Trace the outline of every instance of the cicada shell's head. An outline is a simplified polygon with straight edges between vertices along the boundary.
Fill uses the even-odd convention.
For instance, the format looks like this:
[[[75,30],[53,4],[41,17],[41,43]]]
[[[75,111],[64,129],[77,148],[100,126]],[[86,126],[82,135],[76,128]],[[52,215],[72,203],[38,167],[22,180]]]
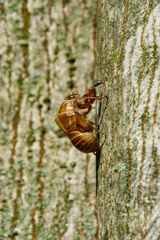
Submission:
[[[65,98],[65,100],[71,100],[76,99],[77,100],[81,98],[81,97],[77,90],[75,89],[71,91]]]
[[[77,106],[77,100],[81,98],[80,95],[76,89],[74,90],[73,90],[65,97],[65,101],[61,104],[59,111],[59,113],[73,111]]]

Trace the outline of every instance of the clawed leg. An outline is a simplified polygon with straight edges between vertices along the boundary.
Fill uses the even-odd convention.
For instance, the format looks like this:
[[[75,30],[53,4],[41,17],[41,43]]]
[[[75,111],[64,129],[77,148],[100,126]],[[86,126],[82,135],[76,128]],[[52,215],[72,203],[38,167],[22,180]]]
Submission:
[[[87,99],[91,99],[94,100],[92,99],[97,100],[101,100],[105,98],[109,99],[108,98],[108,95],[106,95],[102,97],[86,97]]]
[[[87,131],[92,131],[94,129],[97,133],[102,134],[106,134],[104,133],[103,133],[96,129],[93,125],[95,125],[95,122],[82,116],[77,112],[76,113],[76,119],[77,117],[76,122],[78,126],[79,124],[79,126]]]
[[[92,127],[96,132],[100,134],[104,134],[105,135],[107,133],[103,133],[95,128],[95,127],[92,126]]]
[[[90,109],[88,108],[83,109],[79,108],[75,109],[76,114],[77,112],[82,115],[85,116],[90,112]]]
[[[89,119],[87,119],[88,124],[91,128],[92,126],[92,130],[93,128],[97,133],[102,134],[106,134],[104,133],[103,133],[95,128],[93,125],[95,125],[95,122]]]
[[[95,125],[95,122],[93,120],[89,119],[87,119],[87,120],[90,124]]]
[[[91,86],[90,89],[90,90],[93,89],[93,88],[98,86],[102,84],[105,85],[105,82],[99,82],[101,83],[96,83]]]
[[[92,127],[92,129],[94,129],[97,133],[102,134],[106,135],[105,134],[107,133],[103,133],[95,128],[93,125],[94,124],[95,124],[92,120],[88,119],[87,118],[88,124],[88,125]]]

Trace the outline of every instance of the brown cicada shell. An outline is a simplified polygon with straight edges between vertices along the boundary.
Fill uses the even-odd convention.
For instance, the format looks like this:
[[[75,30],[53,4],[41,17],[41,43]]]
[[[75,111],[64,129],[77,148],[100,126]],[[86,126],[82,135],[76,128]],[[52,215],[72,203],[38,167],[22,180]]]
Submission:
[[[82,152],[87,153],[93,152],[93,153],[99,150],[100,150],[100,148],[95,137],[93,133],[93,130],[97,131],[98,133],[102,133],[96,129],[93,125],[95,125],[95,124],[92,120],[88,119],[87,119],[86,115],[91,111],[92,107],[92,105],[96,99],[101,100],[107,97],[107,95],[101,98],[96,96],[96,94],[95,87],[101,84],[104,84],[104,82],[100,82],[102,83],[97,83],[92,85],[89,89],[88,93],[85,94],[81,97],[77,90],[74,90],[69,93],[65,98],[65,100],[61,105],[58,112],[57,116],[58,117],[54,120],[64,133],[68,136],[72,143],[76,148]]]

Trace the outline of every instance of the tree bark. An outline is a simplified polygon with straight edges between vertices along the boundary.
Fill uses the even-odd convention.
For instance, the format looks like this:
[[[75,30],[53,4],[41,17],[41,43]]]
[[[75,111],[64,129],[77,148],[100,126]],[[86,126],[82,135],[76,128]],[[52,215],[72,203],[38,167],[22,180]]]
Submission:
[[[74,0],[0,0],[0,116],[1,120],[0,125],[0,239],[25,240],[34,239],[43,240],[94,239],[96,235],[95,184],[95,166],[94,155],[87,156],[74,148],[68,139],[58,127],[54,121],[59,108],[65,97],[73,88],[77,88],[83,95],[94,81],[95,63],[95,37],[96,29],[95,25],[96,7],[96,1]]]
[[[108,104],[104,101],[98,104],[99,108],[97,115],[97,124],[102,132],[106,131],[106,135],[100,135],[99,140],[101,147],[101,151],[97,156],[97,197],[98,219],[98,239],[104,240],[111,239],[143,239],[147,240],[160,238],[160,175],[160,98],[159,96],[160,84],[160,6],[159,1],[116,1],[98,0],[98,21],[97,44],[97,67],[96,72],[97,82],[106,81],[106,92],[108,95]]]

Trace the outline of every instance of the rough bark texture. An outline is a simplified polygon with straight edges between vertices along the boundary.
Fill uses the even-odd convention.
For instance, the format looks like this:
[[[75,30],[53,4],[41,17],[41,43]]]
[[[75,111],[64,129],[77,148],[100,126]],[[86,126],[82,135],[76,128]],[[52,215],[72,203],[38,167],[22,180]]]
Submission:
[[[93,155],[87,156],[75,149],[67,138],[54,122],[58,109],[64,98],[72,88],[77,88],[83,95],[94,80],[95,65],[96,1],[76,0],[1,0],[0,5],[0,101],[0,116],[1,120],[0,127],[0,239],[24,240],[35,239],[39,240],[44,239],[60,240],[97,239],[96,235],[95,188],[95,159]]]
[[[99,139],[102,147],[101,152],[97,157],[97,191],[98,223],[98,239],[104,240],[111,239],[139,239],[152,240],[160,239],[160,98],[159,94],[160,86],[160,5],[158,0],[142,1],[116,1],[98,0],[98,7],[97,55],[97,77],[98,81],[106,81],[106,91],[109,97],[108,105],[104,102],[99,105],[98,117],[97,123],[102,131],[106,131],[106,136],[102,135]]]

